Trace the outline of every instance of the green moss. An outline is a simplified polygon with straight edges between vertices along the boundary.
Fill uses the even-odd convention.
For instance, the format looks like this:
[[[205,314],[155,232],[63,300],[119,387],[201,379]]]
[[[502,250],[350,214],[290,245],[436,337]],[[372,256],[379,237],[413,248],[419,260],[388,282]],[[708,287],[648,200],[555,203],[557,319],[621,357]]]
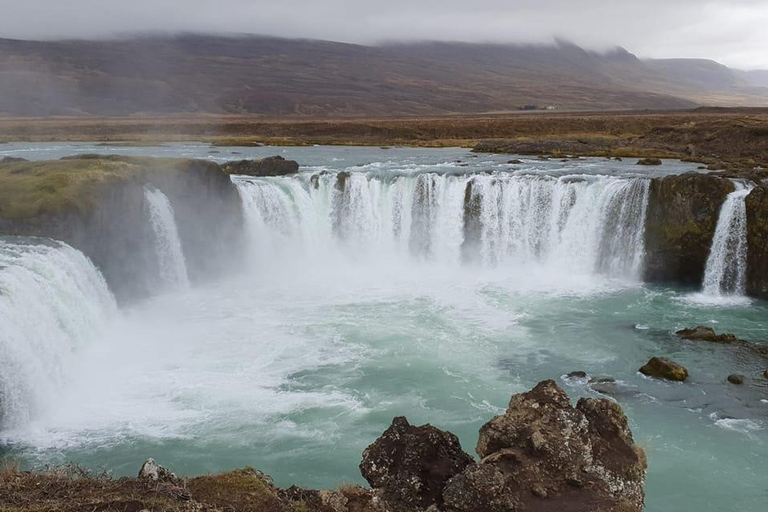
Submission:
[[[31,220],[69,213],[89,214],[96,207],[100,195],[110,187],[126,183],[146,173],[182,171],[187,160],[183,159],[141,158],[89,155],[84,155],[76,158],[53,161],[8,163],[0,165],[0,218],[12,221]]]
[[[216,475],[194,478],[188,482],[188,487],[195,499],[200,502],[212,506],[230,508],[240,511],[251,511],[268,512],[282,509],[282,504],[274,487],[265,478],[260,472],[249,468]]]

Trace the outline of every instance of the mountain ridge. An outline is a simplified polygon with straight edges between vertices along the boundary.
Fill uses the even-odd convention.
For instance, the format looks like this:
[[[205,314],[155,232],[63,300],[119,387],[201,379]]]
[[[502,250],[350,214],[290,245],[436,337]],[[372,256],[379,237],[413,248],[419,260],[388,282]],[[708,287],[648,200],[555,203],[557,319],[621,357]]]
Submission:
[[[554,108],[566,110],[682,109],[700,106],[768,106],[768,87],[760,87],[759,74],[746,75],[709,60],[693,59],[642,60],[621,47],[601,54],[560,40],[554,45],[518,45],[436,42],[402,43],[368,46],[328,41],[254,36],[218,36],[187,34],[170,36],[157,35],[109,40],[24,41],[0,38],[0,116],[124,116],[151,113],[245,114],[269,118],[434,116],[509,112],[525,108]]]

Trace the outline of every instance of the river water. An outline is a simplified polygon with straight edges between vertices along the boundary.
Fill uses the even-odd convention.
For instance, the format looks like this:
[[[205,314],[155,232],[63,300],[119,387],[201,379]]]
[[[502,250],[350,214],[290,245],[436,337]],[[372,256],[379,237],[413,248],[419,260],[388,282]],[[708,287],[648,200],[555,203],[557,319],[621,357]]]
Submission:
[[[768,380],[759,379],[768,362],[728,347],[681,342],[671,334],[679,328],[703,324],[753,340],[768,340],[768,304],[733,295],[642,284],[642,235],[649,176],[689,171],[696,167],[671,161],[652,169],[601,159],[508,162],[509,156],[474,155],[462,149],[296,148],[213,148],[199,143],[155,147],[112,147],[83,144],[11,144],[0,146],[0,154],[45,160],[83,152],[231,159],[279,154],[302,162],[302,172],[296,177],[256,179],[233,177],[243,200],[250,258],[218,283],[170,287],[161,295],[117,309],[97,270],[75,250],[51,241],[0,238],[0,347],[3,451],[30,467],[70,461],[132,475],[150,455],[179,474],[200,474],[251,465],[271,474],[278,484],[325,488],[361,480],[357,467],[363,450],[400,414],[416,424],[429,423],[456,433],[471,454],[481,425],[505,409],[510,396],[546,378],[556,379],[573,396],[600,396],[583,381],[564,377],[574,369],[617,379],[613,394],[629,417],[635,439],[648,453],[647,511],[764,510],[768,500]],[[158,254],[169,262],[168,281],[179,284],[186,278],[167,199],[148,189],[157,220]],[[667,356],[685,365],[692,375],[684,385],[643,378],[636,370],[653,355]],[[471,180],[477,231],[469,237],[463,230],[465,189]],[[750,385],[738,387],[724,382],[729,373],[745,373]],[[342,193],[337,188],[339,170],[350,172]]]

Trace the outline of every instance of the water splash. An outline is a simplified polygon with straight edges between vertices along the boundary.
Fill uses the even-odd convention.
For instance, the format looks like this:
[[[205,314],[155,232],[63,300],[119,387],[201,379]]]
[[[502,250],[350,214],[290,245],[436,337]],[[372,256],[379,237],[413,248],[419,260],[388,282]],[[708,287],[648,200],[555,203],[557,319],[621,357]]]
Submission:
[[[747,231],[746,198],[754,187],[753,183],[734,180],[735,190],[728,195],[721,208],[712,244],[706,265],[703,286],[704,294],[710,296],[741,296],[745,294],[747,263]]]
[[[0,424],[5,428],[19,427],[32,419],[57,397],[62,387],[70,354],[93,340],[107,319],[116,309],[116,304],[101,274],[83,254],[63,243],[43,240],[7,238],[0,238]]]
[[[155,236],[155,246],[159,264],[160,276],[165,285],[171,288],[184,288],[189,287],[189,282],[186,264],[171,204],[166,195],[158,189],[145,187],[144,194],[152,228]]]
[[[359,172],[237,181],[256,253],[264,258],[274,258],[276,254],[304,255],[312,258],[337,257],[341,254],[355,258],[399,260],[416,259],[451,265],[472,261],[488,267],[531,263],[590,274],[597,273],[634,280],[639,278],[644,254],[643,238],[650,180],[617,178],[601,176],[520,176],[508,174],[452,175],[430,173],[395,175]]]

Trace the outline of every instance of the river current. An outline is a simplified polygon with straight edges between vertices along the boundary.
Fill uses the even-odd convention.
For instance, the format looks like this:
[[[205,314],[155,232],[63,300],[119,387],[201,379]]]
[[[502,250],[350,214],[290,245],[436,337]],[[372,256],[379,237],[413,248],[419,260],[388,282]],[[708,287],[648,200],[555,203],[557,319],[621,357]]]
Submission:
[[[768,362],[727,347],[682,342],[671,335],[677,329],[703,324],[755,341],[768,339],[768,304],[727,291],[651,286],[642,282],[643,230],[649,177],[695,170],[695,166],[669,161],[653,170],[606,159],[552,160],[523,159],[523,164],[508,164],[512,156],[476,155],[462,149],[296,148],[214,148],[200,143],[154,147],[115,147],[84,144],[10,144],[0,146],[0,156],[51,159],[83,152],[207,158],[220,161],[280,154],[303,164],[299,176],[280,178],[233,178],[242,198],[250,257],[233,265],[227,278],[205,285],[189,284],[170,202],[159,190],[146,189],[165,285],[162,295],[117,307],[97,269],[76,250],[52,241],[0,237],[0,360],[4,379],[1,451],[30,468],[69,461],[132,476],[150,455],[178,474],[201,474],[252,465],[273,476],[277,484],[326,488],[361,480],[357,467],[363,450],[389,425],[393,416],[406,415],[412,424],[430,423],[458,434],[466,452],[473,453],[479,427],[506,407],[510,396],[552,377],[573,396],[601,396],[583,380],[565,378],[571,370],[616,379],[611,393],[627,413],[636,441],[648,451],[647,511],[759,511],[768,503],[768,381],[758,380]],[[669,357],[688,367],[691,377],[684,385],[645,378],[636,370],[656,354]],[[737,387],[724,382],[729,373],[745,373],[753,384]],[[469,213],[464,207],[469,181],[474,206]],[[478,228],[470,235],[463,229],[470,214]],[[338,192],[338,172],[349,172],[342,192]],[[725,252],[728,240],[713,244]]]

